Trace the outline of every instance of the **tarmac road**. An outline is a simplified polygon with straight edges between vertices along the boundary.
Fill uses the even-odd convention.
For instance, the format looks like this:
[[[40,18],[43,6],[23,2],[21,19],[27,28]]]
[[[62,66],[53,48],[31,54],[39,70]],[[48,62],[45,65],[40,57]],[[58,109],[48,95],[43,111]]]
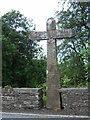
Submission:
[[[17,113],[12,113],[2,112],[4,113],[0,113],[0,117],[2,117],[2,120],[42,120],[40,119],[47,120],[90,120],[90,117],[86,116],[76,116],[62,115],[50,115],[36,114],[31,114]]]

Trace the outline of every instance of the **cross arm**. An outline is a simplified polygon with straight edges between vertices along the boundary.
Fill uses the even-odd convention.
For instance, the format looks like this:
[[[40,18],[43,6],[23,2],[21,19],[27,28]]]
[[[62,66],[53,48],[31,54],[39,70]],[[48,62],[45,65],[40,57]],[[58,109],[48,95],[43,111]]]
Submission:
[[[75,30],[73,29],[64,29],[60,30],[53,30],[47,31],[49,38],[60,39],[67,38],[71,38],[75,36]]]
[[[75,31],[72,29],[63,29],[61,30],[57,30],[43,31],[34,31],[30,32],[30,39],[33,40],[47,40],[51,38],[49,37],[53,37],[55,39],[70,38],[74,36],[75,36]]]
[[[33,31],[31,32],[30,33],[30,39],[33,40],[45,40],[49,39],[46,31]]]
[[[75,30],[73,29],[64,29],[60,30],[56,30],[56,34],[55,38],[58,39],[67,38],[71,38],[75,36]]]

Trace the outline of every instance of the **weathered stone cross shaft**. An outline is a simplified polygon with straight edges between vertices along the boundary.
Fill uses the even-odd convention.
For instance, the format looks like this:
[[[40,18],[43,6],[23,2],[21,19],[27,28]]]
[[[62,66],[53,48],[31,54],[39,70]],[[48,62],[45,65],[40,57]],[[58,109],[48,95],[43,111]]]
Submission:
[[[56,23],[54,19],[55,18],[49,18],[47,21],[47,31],[38,31],[36,32],[34,31],[30,33],[30,39],[33,40],[47,40],[47,74],[46,87],[47,85],[46,92],[47,98],[46,103],[46,107],[49,108],[54,109],[58,109],[62,108],[60,106],[60,101],[59,90],[58,92],[59,88],[59,84],[60,85],[59,81],[60,81],[58,69],[57,62],[56,47],[56,39],[69,38],[73,37],[74,35],[74,30],[69,29],[61,30],[56,30]]]

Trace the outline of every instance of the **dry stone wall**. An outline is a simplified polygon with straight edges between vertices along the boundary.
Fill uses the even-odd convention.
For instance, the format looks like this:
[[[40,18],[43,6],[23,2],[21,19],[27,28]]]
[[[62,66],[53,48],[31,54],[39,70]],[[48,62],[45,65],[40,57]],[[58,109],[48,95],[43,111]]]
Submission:
[[[7,86],[6,87],[2,89],[2,109],[33,109],[31,108],[35,109],[39,109],[41,108],[43,104],[42,103],[42,94],[43,96],[42,91],[42,89],[40,88],[14,88]]]
[[[67,114],[76,115],[88,115],[88,103],[89,93],[87,88],[61,88],[63,89],[59,89],[60,94],[61,92],[62,98],[62,103],[64,108],[64,112]]]
[[[42,90],[41,88],[14,88],[7,86],[6,87],[2,89],[2,109],[9,109],[13,110],[18,109],[22,110],[23,108],[23,110],[30,109],[39,109],[43,107],[43,103],[42,98],[43,95]],[[63,113],[67,115],[88,115],[89,113],[88,111],[89,107],[88,103],[90,96],[88,95],[90,95],[88,91],[88,88],[61,88],[60,90],[59,88],[59,93],[60,93],[62,97],[62,101],[64,109],[61,111],[65,111],[60,113]]]

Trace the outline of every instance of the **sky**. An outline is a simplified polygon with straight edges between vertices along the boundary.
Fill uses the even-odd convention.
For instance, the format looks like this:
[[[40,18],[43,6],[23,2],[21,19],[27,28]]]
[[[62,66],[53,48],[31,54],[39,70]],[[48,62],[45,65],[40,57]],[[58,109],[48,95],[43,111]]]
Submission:
[[[53,17],[55,16],[55,12],[58,11],[58,1],[60,0],[1,0],[0,3],[0,16],[1,16],[10,11],[11,9],[20,11],[20,13],[21,13],[26,17],[31,19],[31,18],[33,19],[33,23],[37,24],[36,25],[36,30],[39,31],[45,31],[46,29],[46,22],[48,18]],[[47,48],[46,44],[47,46],[47,41],[41,41],[40,44],[44,48],[45,54],[47,49]]]

